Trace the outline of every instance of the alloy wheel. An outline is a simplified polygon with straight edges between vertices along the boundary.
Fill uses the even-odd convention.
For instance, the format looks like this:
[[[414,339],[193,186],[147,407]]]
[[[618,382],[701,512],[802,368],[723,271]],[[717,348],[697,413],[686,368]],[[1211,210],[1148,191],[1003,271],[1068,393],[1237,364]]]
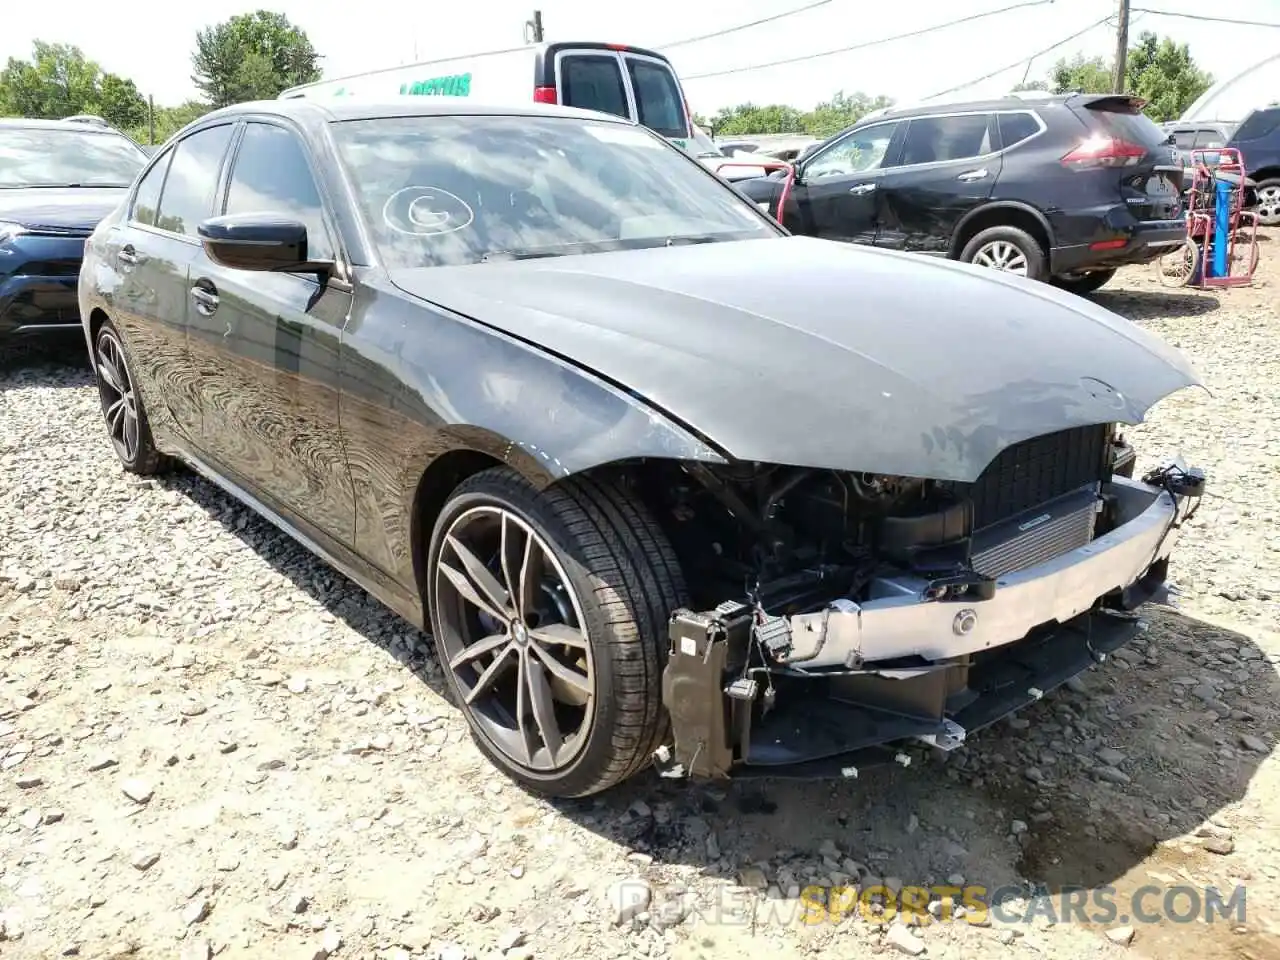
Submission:
[[[595,707],[595,666],[580,603],[564,570],[548,544],[524,519],[505,507],[486,505],[468,508],[451,523],[442,541],[434,573],[441,646],[464,706],[486,739],[514,764],[539,774],[551,774],[570,766],[587,742]]]
[[[139,424],[136,393],[128,371],[121,343],[112,331],[104,330],[99,336],[97,343],[96,360],[100,398],[112,445],[122,461],[132,463],[137,455],[139,447]]]
[[[971,262],[976,265],[1024,276],[1028,275],[1028,262],[1024,252],[1016,245],[1006,240],[992,240],[981,247],[974,255]]]
[[[1280,185],[1271,184],[1257,189],[1257,198],[1256,211],[1263,222],[1274,223],[1280,216]]]

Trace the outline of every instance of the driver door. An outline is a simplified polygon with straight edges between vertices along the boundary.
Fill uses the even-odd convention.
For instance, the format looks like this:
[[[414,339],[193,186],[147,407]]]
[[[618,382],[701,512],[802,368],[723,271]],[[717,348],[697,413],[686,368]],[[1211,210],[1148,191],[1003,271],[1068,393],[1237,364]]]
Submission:
[[[827,239],[873,245],[880,225],[882,204],[880,181],[885,168],[892,165],[901,149],[902,133],[906,125],[902,120],[872,124],[853,131],[816,153],[801,166],[800,179],[795,188],[802,233]]]

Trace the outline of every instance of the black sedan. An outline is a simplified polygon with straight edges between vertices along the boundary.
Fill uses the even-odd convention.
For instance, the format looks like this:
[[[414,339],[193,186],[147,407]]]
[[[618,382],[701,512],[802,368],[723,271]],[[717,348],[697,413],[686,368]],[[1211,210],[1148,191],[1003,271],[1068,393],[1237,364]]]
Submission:
[[[72,121],[0,119],[0,341],[8,335],[79,328],[76,285],[86,238],[99,221],[121,201],[148,157],[133,141],[108,127]]]
[[[1177,464],[1133,480],[1132,452],[1115,427],[1198,378],[1180,354],[1122,318],[1068,294],[977,268],[791,235],[681,150],[626,120],[550,106],[492,109],[437,97],[382,104],[293,100],[244,104],[210,114],[167,145],[89,242],[81,275],[80,302],[111,444],[127,471],[150,474],[180,459],[265,516],[433,636],[446,675],[484,753],[518,781],[547,794],[584,796],[654,764],[664,775],[710,777],[853,771],[913,744],[947,748],[1077,673],[1141,629],[1129,610],[1159,589],[1179,522],[1196,503],[1204,477]]]

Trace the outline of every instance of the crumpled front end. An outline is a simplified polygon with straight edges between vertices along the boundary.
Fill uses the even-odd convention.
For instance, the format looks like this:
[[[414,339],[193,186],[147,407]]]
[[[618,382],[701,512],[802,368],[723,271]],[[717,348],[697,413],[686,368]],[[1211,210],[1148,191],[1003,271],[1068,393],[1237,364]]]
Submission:
[[[676,610],[670,621],[670,653],[662,682],[673,734],[653,758],[666,776],[739,777],[857,776],[858,769],[884,761],[910,762],[913,747],[956,748],[967,735],[1017,711],[1101,660],[1146,628],[1135,609],[1163,593],[1168,565],[1180,528],[1201,502],[1204,474],[1176,462],[1133,479],[1133,450],[1106,428],[1062,433],[1009,448],[976,483],[959,490],[956,505],[881,519],[876,528],[866,576],[856,580],[856,589],[816,604],[793,574],[789,594],[760,588],[705,610]],[[807,597],[798,604],[778,597]]]

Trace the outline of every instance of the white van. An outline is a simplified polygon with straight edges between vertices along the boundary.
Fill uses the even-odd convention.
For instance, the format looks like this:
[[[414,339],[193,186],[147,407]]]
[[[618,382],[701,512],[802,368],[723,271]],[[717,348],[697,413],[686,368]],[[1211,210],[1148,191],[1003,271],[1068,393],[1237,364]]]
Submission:
[[[618,115],[646,126],[688,150],[692,123],[682,87],[668,59],[657,52],[620,44],[577,42],[546,42],[509,49],[389,68],[293,87],[279,94],[280,98],[312,98],[348,95],[375,98],[408,95],[470,97],[487,104],[553,103]]]

